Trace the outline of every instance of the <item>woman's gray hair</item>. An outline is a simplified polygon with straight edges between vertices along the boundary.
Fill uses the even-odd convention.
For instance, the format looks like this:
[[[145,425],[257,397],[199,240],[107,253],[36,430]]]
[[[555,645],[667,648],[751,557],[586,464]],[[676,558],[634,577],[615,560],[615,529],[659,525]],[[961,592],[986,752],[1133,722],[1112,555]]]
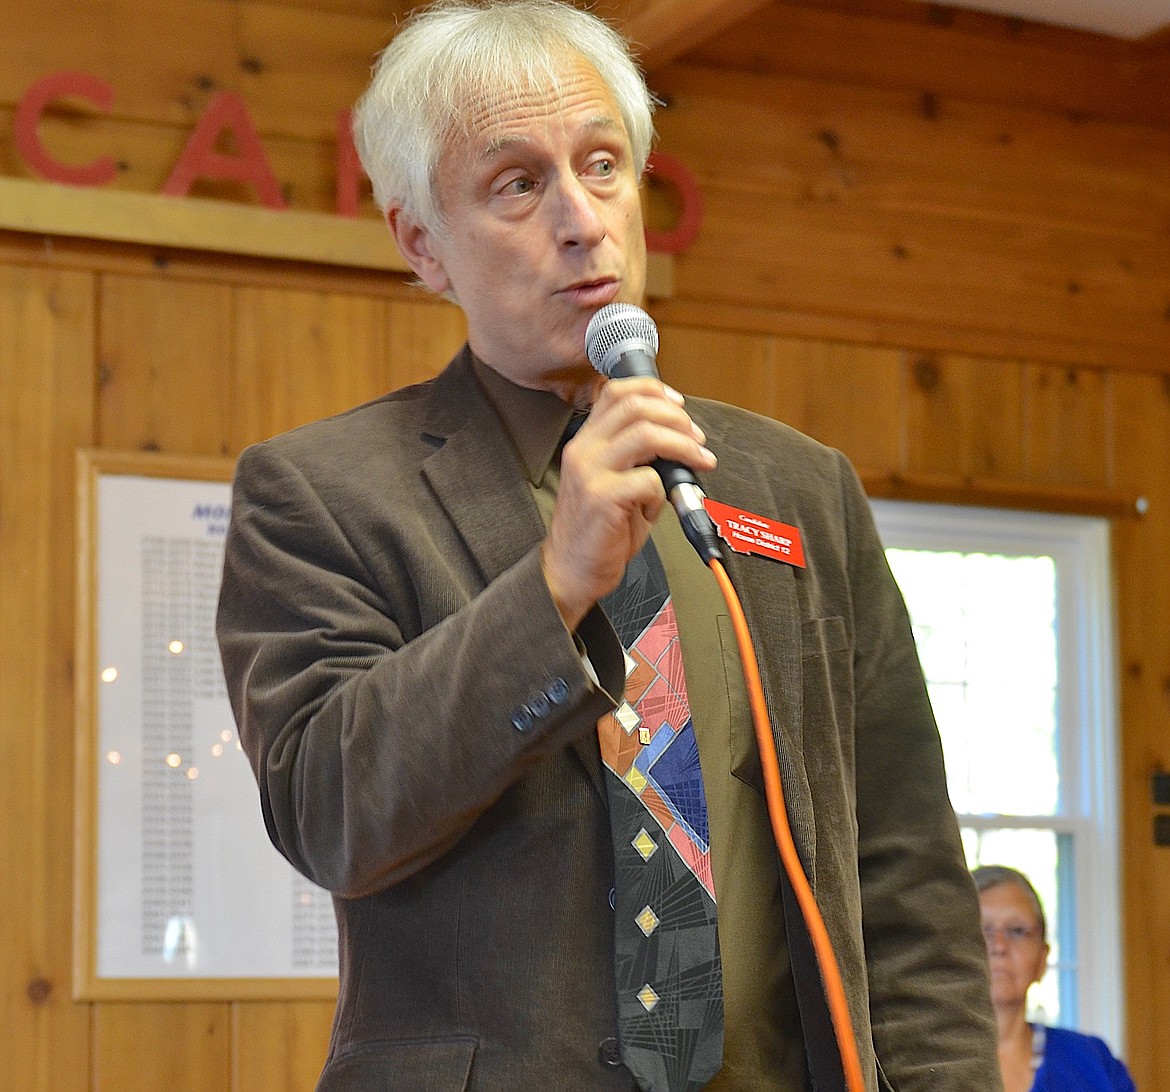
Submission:
[[[497,3],[475,3],[468,0],[444,0],[413,12],[374,65],[372,81],[355,108],[353,127],[356,147],[382,211],[397,206],[422,226],[441,231],[443,219],[435,194],[436,165],[447,138],[466,131],[467,119],[502,93],[558,84],[566,57],[579,56],[593,66],[613,96],[628,132],[639,177],[644,169],[653,138],[653,98],[623,38],[599,18],[557,0],[503,0]]]
[[[1027,896],[1033,905],[1041,933],[1041,940],[1047,941],[1047,928],[1046,917],[1038,894],[1033,885],[1026,875],[1011,867],[1000,865],[984,865],[971,870],[971,875],[978,893],[982,893],[992,888],[1007,884],[1013,884]]]

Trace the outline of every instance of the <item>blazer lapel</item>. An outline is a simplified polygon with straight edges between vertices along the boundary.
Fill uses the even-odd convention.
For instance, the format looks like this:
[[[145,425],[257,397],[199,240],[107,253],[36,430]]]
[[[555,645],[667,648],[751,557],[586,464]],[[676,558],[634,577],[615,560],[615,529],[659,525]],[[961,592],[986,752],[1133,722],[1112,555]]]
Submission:
[[[478,564],[485,586],[517,562],[544,536],[545,531],[516,452],[492,406],[473,376],[466,347],[434,382],[424,429],[439,445],[423,463],[423,473]]]
[[[436,379],[430,398],[425,431],[439,446],[423,463],[423,473],[475,559],[485,586],[512,566],[545,537],[546,529],[527,483],[524,470],[498,416],[471,371],[469,352],[466,347]],[[572,744],[599,796],[606,798],[596,735],[585,735]]]

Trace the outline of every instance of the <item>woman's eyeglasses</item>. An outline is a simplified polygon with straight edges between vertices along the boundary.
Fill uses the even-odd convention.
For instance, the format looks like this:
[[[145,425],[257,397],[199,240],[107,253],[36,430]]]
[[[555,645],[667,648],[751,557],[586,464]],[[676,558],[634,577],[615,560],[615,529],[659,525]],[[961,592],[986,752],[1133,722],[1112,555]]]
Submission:
[[[1038,938],[1040,931],[1038,927],[1031,927],[1020,925],[1010,925],[1002,927],[990,925],[983,925],[982,930],[985,941],[990,946],[998,935],[1006,945],[1019,945],[1031,940]]]

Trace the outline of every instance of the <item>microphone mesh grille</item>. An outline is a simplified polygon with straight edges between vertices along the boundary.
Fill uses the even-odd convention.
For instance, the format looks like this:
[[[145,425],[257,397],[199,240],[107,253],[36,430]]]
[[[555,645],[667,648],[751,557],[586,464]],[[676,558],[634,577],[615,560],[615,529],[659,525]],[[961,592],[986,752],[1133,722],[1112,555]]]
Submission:
[[[595,369],[608,377],[619,356],[613,350],[634,343],[650,346],[651,354],[656,356],[660,344],[657,329],[652,318],[642,309],[632,304],[614,303],[602,307],[594,315],[586,328],[585,339],[586,354]]]

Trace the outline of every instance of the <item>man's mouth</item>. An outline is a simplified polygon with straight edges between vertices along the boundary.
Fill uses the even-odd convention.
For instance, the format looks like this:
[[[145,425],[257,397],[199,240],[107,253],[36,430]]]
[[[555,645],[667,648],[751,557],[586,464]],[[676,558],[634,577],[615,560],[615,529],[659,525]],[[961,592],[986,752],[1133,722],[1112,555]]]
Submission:
[[[614,301],[620,287],[620,281],[614,277],[602,277],[594,279],[581,280],[561,290],[557,294],[570,299],[584,306],[599,307]]]

